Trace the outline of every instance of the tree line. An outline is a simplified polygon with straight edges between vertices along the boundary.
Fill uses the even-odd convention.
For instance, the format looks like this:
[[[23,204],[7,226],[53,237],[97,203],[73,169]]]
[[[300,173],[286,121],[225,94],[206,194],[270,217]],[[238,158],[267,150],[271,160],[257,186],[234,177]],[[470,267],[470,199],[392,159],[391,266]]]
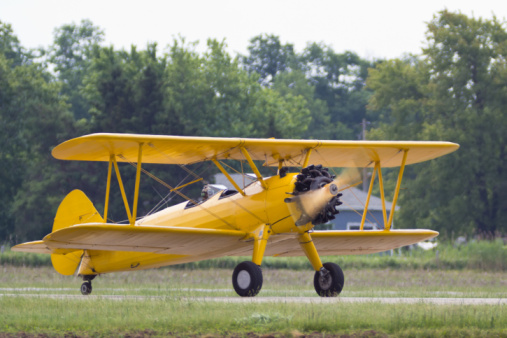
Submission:
[[[206,52],[196,52],[197,43],[178,38],[161,51],[157,44],[149,44],[143,50],[134,45],[128,50],[103,45],[104,32],[88,20],[59,27],[55,30],[53,45],[33,51],[24,48],[8,23],[0,22],[0,158],[2,165],[0,176],[0,241],[18,242],[28,239],[39,239],[50,231],[58,204],[69,191],[76,188],[83,189],[101,211],[107,165],[99,163],[57,161],[50,156],[51,149],[62,141],[88,133],[105,132],[234,137],[316,138],[321,139],[357,139],[363,118],[369,120],[368,138],[388,140],[445,140],[461,143],[459,151],[433,162],[407,167],[396,223],[403,226],[436,229],[446,237],[454,233],[491,235],[506,230],[504,219],[507,214],[506,134],[507,80],[507,33],[503,21],[471,18],[459,13],[444,11],[436,14],[428,25],[426,46],[420,55],[410,55],[399,59],[368,61],[351,52],[336,53],[332,48],[321,43],[309,43],[302,52],[296,52],[294,46],[273,35],[261,35],[251,38],[247,54],[232,56],[226,51],[226,41],[208,40]],[[144,179],[139,213],[149,212],[168,191],[150,181]],[[152,165],[148,169],[173,186],[187,179],[185,170]],[[123,219],[122,202],[118,191],[114,189],[110,216],[117,221]],[[203,165],[191,168],[204,176],[212,174],[212,168]],[[130,190],[133,168],[125,168],[124,181]],[[386,170],[386,188],[393,188],[394,180]]]

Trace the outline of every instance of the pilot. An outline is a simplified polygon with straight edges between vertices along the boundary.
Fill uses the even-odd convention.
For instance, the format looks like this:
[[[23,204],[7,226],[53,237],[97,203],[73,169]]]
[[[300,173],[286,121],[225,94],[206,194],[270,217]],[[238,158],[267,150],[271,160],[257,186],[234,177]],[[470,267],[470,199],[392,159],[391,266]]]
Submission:
[[[213,191],[209,185],[205,185],[202,190],[201,193],[202,200],[203,202],[207,200],[208,199],[213,196],[214,192]]]

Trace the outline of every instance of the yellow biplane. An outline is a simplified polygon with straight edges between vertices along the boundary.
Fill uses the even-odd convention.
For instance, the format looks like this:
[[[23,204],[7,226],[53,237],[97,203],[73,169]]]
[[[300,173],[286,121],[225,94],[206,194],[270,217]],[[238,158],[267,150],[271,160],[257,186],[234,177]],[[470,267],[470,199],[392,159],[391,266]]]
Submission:
[[[435,237],[438,233],[431,230],[392,230],[391,225],[405,165],[433,159],[457,150],[459,145],[448,142],[384,141],[328,141],[165,136],[122,134],[92,134],[69,140],[55,147],[52,153],[55,158],[63,160],[100,161],[109,163],[103,216],[99,213],[81,190],[75,190],[68,194],[59,206],[51,233],[42,240],[16,245],[12,250],[50,254],[54,269],[65,276],[76,273],[84,279],[80,291],[86,295],[92,292],[91,280],[100,274],[119,271],[141,270],[225,256],[251,256],[251,260],[240,263],[233,271],[232,280],[235,291],[241,296],[256,296],[263,284],[261,265],[264,256],[306,256],[315,270],[314,283],[316,292],[323,297],[337,296],[343,288],[344,276],[340,267],[333,263],[322,263],[319,255],[369,254],[393,249]],[[143,163],[187,165],[203,161],[212,161],[229,180],[236,190],[222,189],[204,201],[190,200],[143,217],[137,217],[140,178]],[[373,170],[360,230],[336,231],[313,231],[314,225],[327,222],[335,217],[341,190],[351,184],[349,178],[340,176],[336,178],[328,168],[348,168],[367,167]],[[373,185],[377,176],[383,205],[384,230],[363,230]],[[112,175],[114,169],[128,217],[128,224],[107,223],[107,218]],[[240,187],[223,166],[225,160],[247,161],[257,179],[247,187]],[[400,167],[390,214],[386,212],[381,168]],[[117,162],[127,162],[136,165],[135,190],[131,209],[128,202]],[[263,165],[278,168],[277,174],[271,177],[263,177],[254,161],[262,161]],[[288,167],[298,167],[299,173],[288,173]]]

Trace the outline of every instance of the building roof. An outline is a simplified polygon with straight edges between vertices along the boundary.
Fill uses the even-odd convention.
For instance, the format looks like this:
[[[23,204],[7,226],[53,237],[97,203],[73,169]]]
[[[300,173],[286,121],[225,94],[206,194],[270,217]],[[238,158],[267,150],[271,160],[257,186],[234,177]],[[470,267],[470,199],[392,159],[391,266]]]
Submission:
[[[367,197],[367,193],[359,189],[353,187],[340,192],[344,195],[339,198],[343,204],[337,208],[341,211],[344,210],[353,210],[360,211],[364,210],[364,206],[366,202]],[[369,202],[368,210],[373,211],[382,211],[382,201],[379,197],[372,195]],[[389,211],[392,209],[392,203],[386,200],[386,210]],[[396,206],[396,210],[399,210],[399,206]]]

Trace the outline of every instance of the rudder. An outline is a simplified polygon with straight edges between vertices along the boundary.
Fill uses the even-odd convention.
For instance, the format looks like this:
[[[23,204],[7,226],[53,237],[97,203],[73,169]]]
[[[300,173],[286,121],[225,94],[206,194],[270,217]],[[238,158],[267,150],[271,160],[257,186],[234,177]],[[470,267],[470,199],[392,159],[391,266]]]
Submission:
[[[63,200],[58,208],[53,226],[52,232],[78,224],[87,223],[103,223],[104,221],[102,217],[98,212],[88,197],[80,190],[72,190]],[[80,263],[84,252],[83,250],[77,250],[72,252],[64,254],[51,254],[52,265],[56,271],[63,275],[70,275],[74,274]]]

